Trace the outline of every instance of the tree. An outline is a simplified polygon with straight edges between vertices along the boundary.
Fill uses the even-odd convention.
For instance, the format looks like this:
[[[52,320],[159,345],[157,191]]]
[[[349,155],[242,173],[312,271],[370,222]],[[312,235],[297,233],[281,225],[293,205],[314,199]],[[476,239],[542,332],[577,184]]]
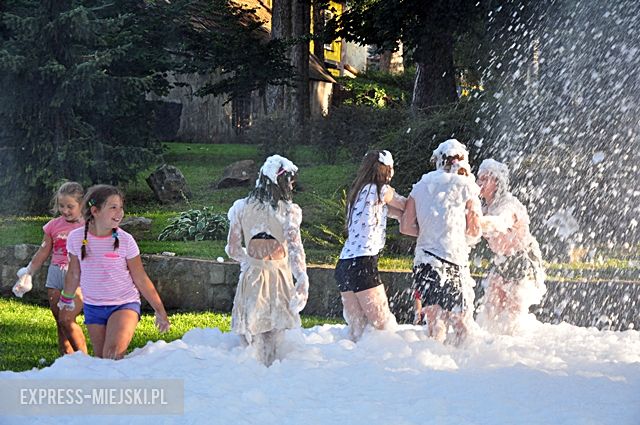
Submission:
[[[275,113],[284,112],[289,114],[292,132],[291,137],[294,141],[306,140],[310,110],[309,71],[309,48],[311,21],[311,0],[274,0],[272,4],[272,21],[271,34],[272,40],[290,46],[288,53],[292,70],[294,74],[291,88],[284,86],[276,87],[272,85],[269,89],[269,98],[270,112]]]
[[[3,152],[0,173],[0,191],[15,198],[28,191],[30,195],[21,200],[26,208],[42,209],[48,201],[51,190],[62,179],[76,180],[86,185],[98,182],[116,184],[129,181],[153,162],[160,148],[150,135],[152,112],[145,101],[145,92],[162,85],[161,78],[157,78],[155,55],[142,56],[136,49],[143,34],[134,13],[142,3],[129,1],[102,3],[98,1],[44,0],[10,2],[2,12],[3,32],[0,48],[0,76],[4,90],[0,94],[0,148]]]
[[[0,4],[0,81],[4,89],[0,94],[0,191],[17,196],[27,190],[26,208],[42,208],[61,179],[77,180],[86,185],[100,182],[115,184],[129,182],[154,162],[161,147],[152,134],[153,110],[144,97],[150,92],[165,94],[170,86],[166,79],[168,72],[194,72],[220,74],[222,78],[200,89],[201,96],[227,94],[232,98],[244,96],[256,90],[264,90],[268,83],[281,84],[290,78],[291,72],[283,44],[266,40],[262,24],[252,11],[230,6],[226,0],[177,0],[170,2],[135,0],[9,0]]]
[[[373,44],[382,49],[397,49],[397,41],[402,41],[404,48],[410,51],[417,68],[412,103],[412,109],[417,110],[453,102],[457,100],[454,59],[454,45],[457,34],[466,31],[469,22],[480,18],[484,9],[481,2],[473,2],[466,0],[354,0],[346,11],[336,21],[339,35],[362,44]]]
[[[309,62],[309,38],[311,11],[310,4],[310,0],[293,0],[292,5],[292,17],[293,21],[292,30],[292,35],[296,41],[292,49],[291,59],[296,72],[294,79],[294,86],[292,100],[292,107],[291,120],[294,131],[294,140],[298,142],[308,139],[307,135],[308,131],[308,123],[310,116]]]
[[[312,0],[312,21],[314,45],[313,53],[318,59],[320,63],[324,63],[324,47],[327,35],[326,32],[326,14],[329,9],[329,0]]]
[[[206,74],[219,74],[222,78],[199,89],[196,94],[202,96],[227,94],[230,99],[247,96],[257,90],[264,93],[268,85],[283,85],[289,81],[292,71],[285,54],[288,45],[280,39],[271,40],[261,21],[253,9],[233,6],[226,0],[183,0],[173,2],[172,8],[178,16],[175,20],[176,26],[173,53],[180,58],[180,64],[176,69],[181,72],[196,72]]]

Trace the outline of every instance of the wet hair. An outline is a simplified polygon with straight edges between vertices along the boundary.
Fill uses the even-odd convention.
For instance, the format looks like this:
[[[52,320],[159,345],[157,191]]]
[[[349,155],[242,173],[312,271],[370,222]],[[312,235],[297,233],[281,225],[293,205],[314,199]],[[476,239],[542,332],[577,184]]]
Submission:
[[[448,156],[444,155],[440,160],[441,161],[438,168],[443,168],[446,172],[450,172],[451,168],[455,161],[462,161],[466,158],[460,155],[456,155]],[[461,171],[465,172],[466,171],[462,169],[458,169],[458,174],[461,174],[460,172]],[[462,174],[463,175],[469,175],[467,174]]]
[[[379,161],[379,157],[383,150],[373,150],[366,153],[355,178],[350,188],[347,196],[346,211],[347,220],[345,224],[348,233],[348,228],[351,222],[353,207],[362,188],[368,184],[375,184],[377,191],[379,201],[382,201],[381,192],[383,186],[391,181],[392,173],[392,166],[385,165]]]
[[[479,178],[483,175],[489,175],[495,179],[496,187],[495,196],[500,196],[509,190],[509,169],[507,165],[490,158],[482,161],[479,168],[477,175]]]
[[[59,212],[58,207],[58,201],[59,197],[64,196],[69,196],[73,198],[78,204],[82,206],[83,202],[84,191],[83,186],[76,182],[69,181],[62,184],[54,194],[51,199],[51,213],[56,216]]]
[[[469,175],[468,171],[464,168],[460,167],[457,171],[457,174],[460,175],[465,176],[469,176]]]
[[[248,198],[251,200],[256,200],[264,204],[270,204],[273,209],[277,209],[279,201],[292,201],[293,197],[293,192],[292,187],[295,182],[297,177],[297,173],[285,171],[276,176],[277,184],[276,184],[268,177],[261,172],[258,178],[256,186],[249,194]]]
[[[89,224],[93,217],[91,211],[91,207],[95,207],[101,209],[104,205],[109,197],[116,195],[118,195],[124,203],[124,194],[116,187],[108,185],[96,185],[89,188],[83,200],[83,215],[85,220],[84,235],[81,250],[81,259],[83,259],[87,256],[86,249],[89,240],[87,239]],[[119,247],[119,240],[117,230],[116,228],[112,228],[112,236],[114,240],[113,249],[115,252]]]

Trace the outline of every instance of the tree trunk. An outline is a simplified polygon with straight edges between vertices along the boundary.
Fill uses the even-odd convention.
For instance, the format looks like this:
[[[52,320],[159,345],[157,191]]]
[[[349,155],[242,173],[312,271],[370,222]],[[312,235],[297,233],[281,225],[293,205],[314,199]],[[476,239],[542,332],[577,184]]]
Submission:
[[[298,41],[292,49],[292,63],[296,73],[292,98],[291,117],[292,126],[294,131],[294,141],[299,142],[307,139],[308,129],[308,122],[310,114],[309,66],[309,43],[307,38],[310,28],[310,0],[293,0],[292,17],[293,21],[292,26],[292,35]]]
[[[272,5],[271,39],[287,39],[292,37],[292,0],[273,0]],[[269,86],[266,93],[267,101],[267,108],[269,113],[276,113],[284,111],[288,109],[288,87],[282,85],[278,86]]]
[[[421,43],[416,49],[413,56],[416,63],[416,77],[413,90],[412,107],[414,111],[434,106],[455,102],[458,97],[456,89],[455,73],[453,55],[454,43],[453,34],[446,31],[424,34]]]
[[[325,12],[327,5],[326,0],[313,0],[313,20],[312,18],[313,26],[313,32],[314,36],[319,37],[314,40],[314,54],[319,60],[322,65],[324,62],[324,39],[323,39],[325,28]]]

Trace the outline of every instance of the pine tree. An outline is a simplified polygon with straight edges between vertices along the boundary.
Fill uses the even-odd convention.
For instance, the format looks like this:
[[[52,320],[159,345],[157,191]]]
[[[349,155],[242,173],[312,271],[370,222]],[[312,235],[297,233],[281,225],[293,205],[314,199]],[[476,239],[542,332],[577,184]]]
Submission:
[[[150,133],[152,112],[144,100],[146,91],[161,90],[163,84],[156,67],[159,59],[145,65],[140,43],[145,31],[136,23],[137,15],[133,12],[144,3],[133,1],[110,1],[43,0],[39,1],[8,1],[1,12],[0,77],[3,89],[0,93],[0,150],[0,192],[11,196],[27,209],[42,208],[48,201],[51,190],[63,179],[76,180],[86,185],[100,182],[115,184],[129,181],[152,163],[158,148]]]

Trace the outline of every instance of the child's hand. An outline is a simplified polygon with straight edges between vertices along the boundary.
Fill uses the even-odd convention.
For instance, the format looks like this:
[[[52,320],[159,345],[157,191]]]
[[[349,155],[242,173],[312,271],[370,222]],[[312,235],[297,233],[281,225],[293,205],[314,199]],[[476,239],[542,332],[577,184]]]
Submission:
[[[305,307],[308,299],[308,294],[299,292],[296,292],[294,296],[290,300],[289,307],[290,311],[296,314],[300,313]]]
[[[73,299],[65,297],[61,295],[60,294],[59,300],[57,304],[57,307],[61,310],[66,310],[73,311],[75,308],[75,303]]]
[[[32,274],[31,267],[31,263],[28,263],[30,264],[25,267],[20,268],[17,273],[17,277],[20,278],[25,275],[27,274],[31,275]]]
[[[167,332],[170,328],[170,323],[166,314],[167,313],[160,313],[156,312],[155,315],[155,325],[159,331],[160,332],[162,333]]]
[[[22,298],[24,294],[30,291],[33,287],[32,282],[32,278],[31,274],[27,273],[23,273],[13,287],[12,291],[16,297]]]

